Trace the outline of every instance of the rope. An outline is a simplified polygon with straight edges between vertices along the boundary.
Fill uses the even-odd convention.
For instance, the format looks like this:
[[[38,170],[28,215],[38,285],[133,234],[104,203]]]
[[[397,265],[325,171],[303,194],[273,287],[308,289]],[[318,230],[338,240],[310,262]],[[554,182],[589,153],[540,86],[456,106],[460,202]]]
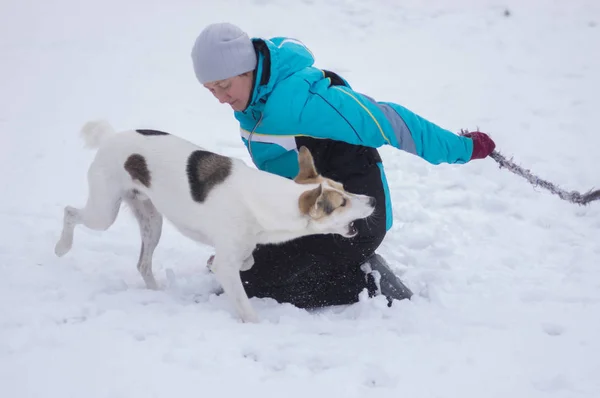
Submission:
[[[600,190],[591,190],[585,194],[575,191],[569,192],[548,181],[542,179],[536,176],[529,171],[514,163],[512,159],[508,160],[497,151],[493,151],[489,156],[498,163],[500,168],[505,168],[514,173],[526,179],[531,184],[535,186],[539,186],[550,191],[553,194],[557,195],[562,199],[578,205],[586,205],[593,201],[600,199]]]

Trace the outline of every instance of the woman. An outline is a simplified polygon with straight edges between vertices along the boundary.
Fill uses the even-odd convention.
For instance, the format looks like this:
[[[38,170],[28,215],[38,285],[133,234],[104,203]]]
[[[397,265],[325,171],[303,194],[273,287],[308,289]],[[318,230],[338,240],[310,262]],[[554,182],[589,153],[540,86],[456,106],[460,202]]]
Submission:
[[[242,140],[257,168],[289,178],[294,178],[298,171],[297,149],[304,145],[312,152],[318,173],[342,183],[347,191],[374,196],[377,200],[376,217],[355,223],[359,233],[355,238],[348,239],[335,235],[317,235],[305,237],[280,245],[266,245],[257,247],[254,253],[255,264],[252,269],[240,273],[249,297],[268,297],[303,308],[355,303],[361,291],[367,290],[371,296],[383,293],[389,300],[410,298],[412,294],[391,271],[382,258],[375,253],[392,224],[392,203],[381,159],[376,148],[386,144],[416,155],[433,164],[446,163],[459,164],[488,156],[494,150],[495,144],[486,134],[479,132],[456,135],[435,125],[397,104],[377,101],[352,89],[346,80],[334,73],[315,67],[313,55],[301,42],[290,38],[252,39],[237,26],[227,23],[218,23],[207,26],[195,41],[191,55],[196,77],[220,102],[229,104],[241,126]]]

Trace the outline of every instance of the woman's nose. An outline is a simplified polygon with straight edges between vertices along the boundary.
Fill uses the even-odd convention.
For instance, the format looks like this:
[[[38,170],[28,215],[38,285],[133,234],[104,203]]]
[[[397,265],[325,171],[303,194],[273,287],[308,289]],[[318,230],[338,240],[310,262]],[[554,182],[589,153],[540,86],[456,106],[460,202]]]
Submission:
[[[221,92],[215,95],[221,104],[226,103],[227,103],[229,99],[229,95],[225,92]]]

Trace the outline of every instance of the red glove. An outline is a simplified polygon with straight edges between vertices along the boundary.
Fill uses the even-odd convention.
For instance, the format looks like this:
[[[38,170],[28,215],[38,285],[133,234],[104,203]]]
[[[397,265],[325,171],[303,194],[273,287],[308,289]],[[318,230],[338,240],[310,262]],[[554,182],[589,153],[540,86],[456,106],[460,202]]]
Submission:
[[[467,137],[471,138],[473,142],[473,148],[472,155],[470,160],[477,159],[482,159],[488,156],[493,152],[495,148],[495,144],[493,140],[486,134],[482,132],[476,131],[475,132],[461,131],[461,135]]]

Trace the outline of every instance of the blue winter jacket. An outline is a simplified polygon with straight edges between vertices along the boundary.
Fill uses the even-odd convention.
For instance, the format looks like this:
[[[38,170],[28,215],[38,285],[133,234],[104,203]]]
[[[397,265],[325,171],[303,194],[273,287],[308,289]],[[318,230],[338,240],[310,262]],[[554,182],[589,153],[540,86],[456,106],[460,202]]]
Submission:
[[[253,39],[255,44],[259,40],[265,43],[269,53],[269,58],[259,51],[253,92],[248,107],[243,111],[234,113],[240,123],[242,139],[258,169],[290,178],[295,177],[299,170],[296,139],[301,136],[342,141],[351,144],[377,148],[387,144],[416,155],[433,164],[469,162],[472,152],[472,140],[443,129],[395,103],[377,101],[353,90],[343,77],[343,85],[332,85],[331,78],[327,78],[324,71],[313,66],[314,58],[310,50],[297,40],[283,37],[269,39]],[[392,226],[392,205],[383,165],[379,162],[386,200],[386,231]]]

